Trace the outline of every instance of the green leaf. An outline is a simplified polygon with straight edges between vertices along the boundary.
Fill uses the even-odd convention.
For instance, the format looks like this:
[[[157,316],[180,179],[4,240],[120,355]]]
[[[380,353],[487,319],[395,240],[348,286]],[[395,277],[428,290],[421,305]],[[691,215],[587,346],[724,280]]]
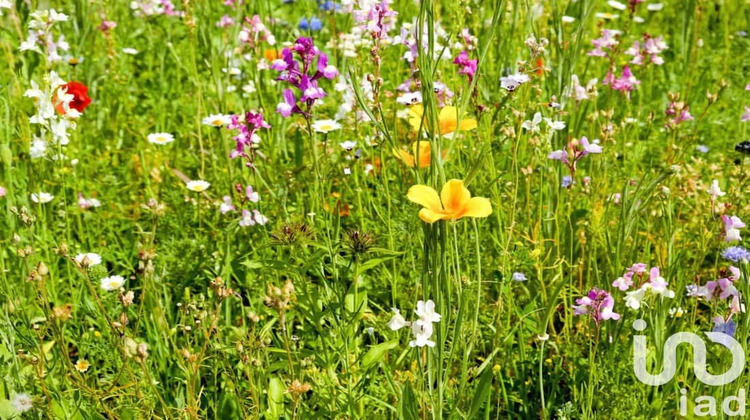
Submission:
[[[278,377],[274,377],[269,380],[268,397],[268,406],[269,418],[277,419],[282,416],[284,408],[284,395],[285,387],[282,381]]]
[[[400,419],[405,420],[419,420],[419,415],[418,404],[414,395],[414,393],[410,385],[407,382],[402,392],[400,412]]]
[[[478,383],[468,414],[466,418],[472,419],[477,418],[477,414],[483,404],[487,398],[491,389],[493,374],[491,369],[485,369]]]
[[[368,368],[382,359],[385,354],[390,350],[395,349],[398,345],[398,341],[399,340],[395,339],[390,341],[382,343],[372,346],[362,358],[361,361],[361,366],[364,370]]]

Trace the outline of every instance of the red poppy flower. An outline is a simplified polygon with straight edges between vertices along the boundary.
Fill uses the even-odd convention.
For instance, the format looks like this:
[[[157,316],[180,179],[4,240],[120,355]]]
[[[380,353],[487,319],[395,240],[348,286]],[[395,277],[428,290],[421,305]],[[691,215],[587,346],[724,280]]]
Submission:
[[[60,89],[66,89],[67,94],[73,95],[73,99],[69,104],[70,108],[82,113],[91,103],[91,98],[87,95],[88,87],[80,82],[72,81],[60,87]],[[63,103],[60,102],[56,104],[56,109],[58,113],[65,114]]]

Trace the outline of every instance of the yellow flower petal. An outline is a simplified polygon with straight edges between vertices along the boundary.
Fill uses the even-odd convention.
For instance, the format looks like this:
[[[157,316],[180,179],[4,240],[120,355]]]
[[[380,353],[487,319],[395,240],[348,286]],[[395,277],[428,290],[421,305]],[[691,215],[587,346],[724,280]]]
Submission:
[[[398,158],[403,161],[406,165],[410,167],[414,167],[414,158],[412,155],[405,151],[398,149],[393,148],[395,149],[392,150],[394,156]]]
[[[489,199],[481,197],[473,197],[466,203],[461,215],[458,217],[470,217],[481,218],[488,217],[492,212],[492,207]]]
[[[472,119],[462,119],[460,123],[459,130],[462,131],[466,131],[475,129],[478,125],[476,120]]]
[[[420,209],[419,216],[423,222],[431,224],[439,220],[444,219],[449,217],[448,215],[442,212],[436,212],[431,210],[427,208]]]
[[[414,159],[418,158],[419,164],[419,168],[424,168],[430,166],[431,160],[431,146],[429,141],[421,141],[412,143],[412,148],[414,152]]]
[[[424,111],[422,104],[417,104],[410,107],[409,112],[409,123],[414,131],[419,130],[423,119]]]
[[[457,121],[458,111],[455,107],[451,106],[447,106],[442,108],[439,114],[439,119],[440,133],[444,135],[454,132],[457,126]]]
[[[452,179],[444,185],[441,191],[441,200],[446,212],[453,214],[459,214],[465,205],[470,200],[471,195],[468,189],[464,186],[464,182],[461,180]],[[458,216],[453,217],[454,218],[458,218]]]
[[[437,191],[430,187],[425,185],[414,185],[409,190],[406,197],[411,201],[421,205],[426,208],[438,213],[443,211]]]

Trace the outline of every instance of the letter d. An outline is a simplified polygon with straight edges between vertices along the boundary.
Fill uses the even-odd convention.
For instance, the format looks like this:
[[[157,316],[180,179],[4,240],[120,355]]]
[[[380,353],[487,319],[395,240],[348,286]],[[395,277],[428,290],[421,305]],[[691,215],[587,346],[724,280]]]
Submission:
[[[744,388],[739,388],[739,396],[730,396],[724,399],[722,406],[722,410],[726,416],[745,416],[746,393]],[[735,411],[731,409],[731,404],[733,401],[737,401],[738,407]]]

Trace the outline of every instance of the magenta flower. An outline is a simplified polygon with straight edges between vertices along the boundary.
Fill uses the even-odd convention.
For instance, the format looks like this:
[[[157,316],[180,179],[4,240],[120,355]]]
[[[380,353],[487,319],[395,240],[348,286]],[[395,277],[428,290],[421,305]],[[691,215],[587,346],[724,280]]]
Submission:
[[[245,112],[244,121],[240,121],[240,115],[232,115],[231,122],[227,127],[228,129],[241,131],[233,139],[236,143],[236,149],[230,153],[230,158],[244,157],[247,161],[247,166],[250,167],[253,165],[253,146],[260,142],[260,138],[257,134],[257,131],[262,128],[267,129],[271,127],[264,119],[261,113]]]
[[[217,28],[218,27],[225,28],[234,25],[235,22],[233,18],[226,14],[221,17],[220,21],[216,23]]]
[[[628,96],[630,91],[635,90],[636,86],[640,84],[641,82],[635,78],[630,69],[627,65],[623,67],[622,74],[620,78],[615,78],[614,74],[609,71],[601,84],[609,85],[614,90],[625,92]]]
[[[454,59],[453,63],[459,67],[459,74],[467,75],[470,84],[471,83],[477,71],[478,60],[469,60],[467,51],[463,51]]]
[[[320,78],[333,79],[340,74],[334,66],[328,64],[328,56],[315,47],[311,38],[300,37],[291,48],[285,48],[282,52],[282,57],[271,64],[271,69],[278,71],[277,81],[285,82],[300,91],[299,105],[294,90],[287,88],[283,94],[284,102],[278,104],[276,112],[284,117],[288,117],[295,113],[301,114],[308,119],[310,115],[310,111],[315,101],[326,97],[326,91],[316,83]],[[312,64],[317,57],[316,71],[312,72]],[[298,55],[299,61],[295,60],[294,53]]]
[[[117,25],[117,23],[113,21],[103,20],[99,26],[96,28],[104,33],[108,33],[110,29],[114,29]]]
[[[619,320],[621,316],[613,311],[614,304],[614,300],[608,292],[597,288],[592,288],[587,295],[576,300],[577,305],[573,305],[574,315],[590,315],[594,320],[598,327],[601,321],[606,320]]]

